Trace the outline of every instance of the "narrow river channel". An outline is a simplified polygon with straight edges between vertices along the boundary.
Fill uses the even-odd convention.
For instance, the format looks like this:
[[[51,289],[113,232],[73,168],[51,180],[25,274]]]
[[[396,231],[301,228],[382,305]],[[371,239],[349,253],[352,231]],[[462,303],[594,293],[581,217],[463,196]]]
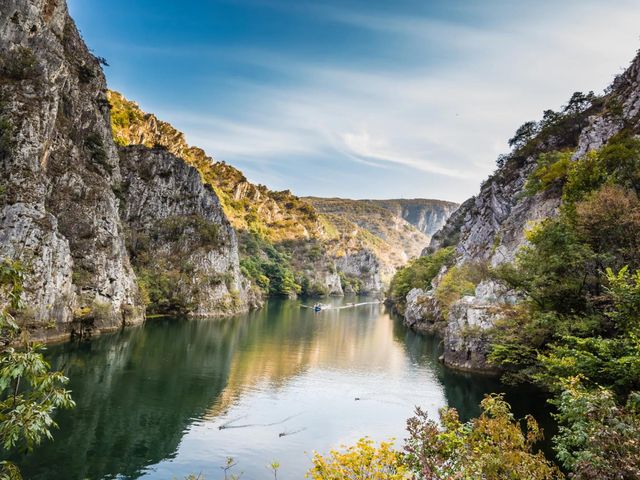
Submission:
[[[315,312],[300,307],[302,301],[272,301],[262,310],[227,320],[152,319],[141,327],[99,337],[87,343],[55,345],[47,350],[53,367],[66,370],[77,407],[56,417],[61,429],[54,431],[54,442],[46,442],[32,454],[17,459],[26,478],[37,480],[67,480],[115,478],[181,479],[191,473],[202,474],[209,480],[222,478],[225,459],[232,456],[238,463],[232,471],[247,480],[273,478],[266,466],[275,459],[281,464],[278,479],[303,479],[314,450],[324,452],[367,435],[376,440],[395,438],[399,446],[405,436],[405,421],[419,404],[437,419],[438,408],[448,405],[458,408],[463,419],[478,415],[478,404],[486,392],[507,390],[495,379],[450,371],[438,362],[440,347],[438,338],[417,335],[389,316],[382,304]],[[546,415],[545,400],[529,391],[513,388],[506,393],[517,415],[532,413],[538,417]],[[345,305],[353,299],[331,299],[333,306]]]

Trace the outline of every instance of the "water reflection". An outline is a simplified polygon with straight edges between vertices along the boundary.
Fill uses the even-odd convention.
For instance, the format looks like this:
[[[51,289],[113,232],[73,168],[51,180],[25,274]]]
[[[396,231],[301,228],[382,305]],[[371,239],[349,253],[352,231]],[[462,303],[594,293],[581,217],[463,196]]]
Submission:
[[[293,301],[271,302],[266,309],[226,321],[152,320],[142,327],[99,338],[87,344],[56,346],[49,351],[54,367],[66,369],[78,408],[59,414],[60,432],[37,452],[18,459],[28,479],[128,478],[180,478],[189,473],[201,471],[216,479],[225,456],[237,457],[245,478],[266,478],[265,465],[276,457],[283,465],[280,478],[301,478],[309,463],[309,453],[314,449],[323,451],[367,434],[379,439],[404,436],[404,421],[418,403],[434,415],[445,403],[457,407],[465,419],[476,414],[483,393],[501,388],[494,379],[466,375],[444,369],[438,361],[440,350],[439,339],[415,335],[390,318],[378,304],[314,314]]]

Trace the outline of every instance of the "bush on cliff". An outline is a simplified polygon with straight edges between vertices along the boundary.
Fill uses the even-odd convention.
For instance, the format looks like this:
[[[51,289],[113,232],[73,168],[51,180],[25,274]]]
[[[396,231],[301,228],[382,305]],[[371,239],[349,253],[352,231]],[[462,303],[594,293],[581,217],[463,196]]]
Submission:
[[[493,332],[493,343],[490,360],[502,367],[508,380],[535,382],[557,394],[558,418],[562,426],[555,442],[559,459],[575,478],[592,479],[638,478],[638,459],[640,444],[640,422],[637,393],[640,389],[640,200],[640,141],[629,132],[624,131],[614,137],[602,148],[572,162],[563,178],[562,205],[558,216],[534,227],[528,234],[529,245],[521,250],[513,264],[500,267],[495,273],[503,281],[523,294],[527,301],[505,312]]]
[[[411,261],[404,267],[398,270],[391,281],[388,293],[388,297],[398,312],[403,313],[406,306],[406,297],[409,291],[414,288],[419,288],[427,290],[431,290],[431,283],[442,267],[450,262],[453,258],[455,252],[453,247],[448,247],[439,250],[430,255],[423,256]]]

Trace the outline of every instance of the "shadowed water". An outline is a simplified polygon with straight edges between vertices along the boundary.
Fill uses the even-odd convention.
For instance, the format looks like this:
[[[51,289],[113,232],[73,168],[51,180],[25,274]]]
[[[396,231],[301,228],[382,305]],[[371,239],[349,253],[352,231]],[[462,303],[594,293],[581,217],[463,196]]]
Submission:
[[[266,467],[272,460],[280,461],[279,479],[301,479],[309,466],[313,449],[323,452],[367,435],[379,440],[395,437],[401,444],[406,420],[418,404],[436,418],[438,408],[447,405],[457,407],[464,419],[478,414],[478,402],[486,392],[504,390],[494,379],[453,372],[442,367],[438,361],[440,346],[438,338],[418,336],[387,315],[381,305],[366,305],[355,308],[319,312],[300,308],[299,301],[271,301],[263,310],[228,320],[151,319],[143,326],[104,336],[84,344],[68,344],[51,347],[47,353],[54,367],[66,370],[78,408],[58,414],[59,429],[53,442],[47,442],[32,454],[17,459],[27,479],[139,478],[158,479],[182,478],[190,473],[202,473],[210,480],[224,477],[219,467],[229,455],[239,462],[234,472],[243,474],[242,479],[273,478]],[[523,390],[508,392],[517,414],[545,412],[544,399]],[[336,307],[348,300],[332,300]]]

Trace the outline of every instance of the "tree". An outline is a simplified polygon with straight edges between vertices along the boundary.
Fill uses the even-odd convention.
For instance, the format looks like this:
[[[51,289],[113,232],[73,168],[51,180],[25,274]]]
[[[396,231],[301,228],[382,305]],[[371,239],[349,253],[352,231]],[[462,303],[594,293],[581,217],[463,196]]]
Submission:
[[[524,432],[510,410],[510,406],[501,395],[487,395],[481,403],[482,415],[468,423],[460,422],[456,409],[448,408],[440,410],[442,429],[420,409],[416,408],[416,416],[408,420],[407,425],[409,436],[405,448],[407,455],[406,461],[410,469],[417,475],[413,478],[423,480],[476,479],[494,480],[509,479],[547,480],[564,478],[562,474],[541,452],[534,452],[533,445],[542,438],[542,432],[534,419],[530,415],[524,419],[526,427]]]
[[[346,479],[363,480],[402,480],[408,478],[408,471],[403,462],[403,454],[393,449],[392,442],[381,442],[377,448],[369,438],[361,438],[356,444],[341,451],[333,450],[325,457],[315,451],[312,461],[314,466],[307,472],[307,477],[316,480],[342,480]]]
[[[599,256],[599,262],[602,266],[606,264],[611,267],[620,268],[624,265],[630,265],[634,267],[640,267],[638,263],[638,253],[640,249],[640,201],[635,192],[617,185],[604,185],[603,187],[589,195],[575,206],[575,220],[577,231]]]
[[[430,255],[423,256],[411,261],[404,267],[398,270],[390,282],[389,291],[389,297],[400,314],[404,312],[406,301],[406,297],[409,291],[414,288],[431,289],[431,282],[438,274],[443,266],[451,262],[455,254],[454,247],[447,247],[439,250]]]
[[[555,403],[559,409],[556,418],[560,422],[559,434],[553,439],[558,459],[564,467],[572,471],[571,478],[586,480],[632,480],[640,478],[640,395],[636,394],[630,395],[626,406],[619,406],[612,392],[603,388],[587,390],[577,377],[568,381],[563,392]]]
[[[52,416],[56,409],[75,407],[69,391],[64,388],[69,380],[60,372],[50,372],[50,366],[44,359],[42,353],[44,346],[31,343],[26,335],[20,336],[20,330],[14,319],[12,312],[20,308],[23,275],[21,266],[15,262],[1,261],[0,266],[0,336],[3,344],[0,354],[0,403],[0,441],[5,452],[21,447],[31,450],[44,440],[52,438],[51,430],[57,426]],[[19,468],[7,461],[0,463],[0,479],[15,479],[20,478]],[[20,350],[13,347],[18,341],[22,344]]]
[[[540,127],[538,123],[534,121],[528,121],[519,127],[514,135],[508,142],[509,146],[517,150],[523,147],[537,135],[540,131]]]
[[[563,113],[575,115],[583,112],[590,108],[593,104],[593,103],[597,98],[593,91],[588,92],[590,93],[585,94],[581,92],[575,92],[571,97],[567,104],[563,109]]]

